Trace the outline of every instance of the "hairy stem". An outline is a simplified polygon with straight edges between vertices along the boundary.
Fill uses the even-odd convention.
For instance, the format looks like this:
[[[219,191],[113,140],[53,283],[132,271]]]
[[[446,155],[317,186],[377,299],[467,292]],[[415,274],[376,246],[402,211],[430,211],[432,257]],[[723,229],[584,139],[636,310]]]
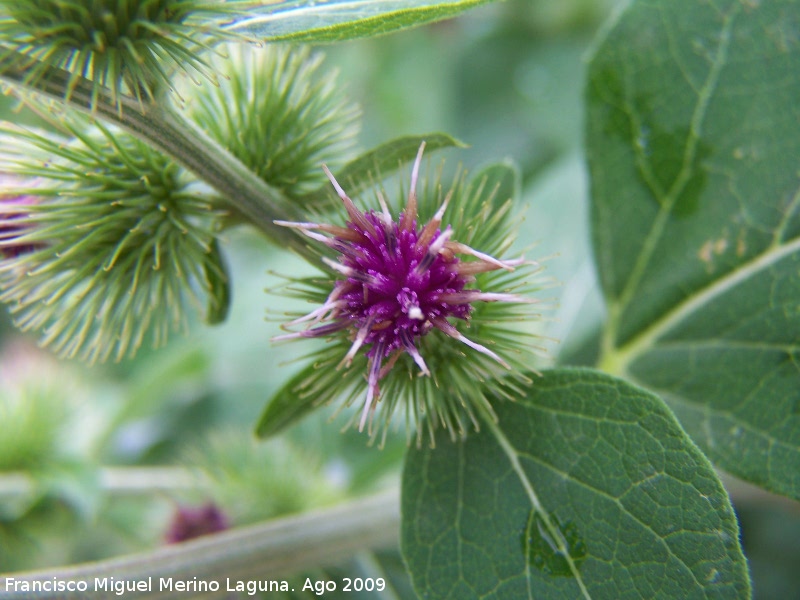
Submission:
[[[203,598],[227,597],[227,578],[233,581],[274,580],[309,569],[337,564],[365,550],[392,547],[397,544],[400,520],[399,495],[397,488],[366,498],[360,499],[329,509],[280,519],[237,529],[158,549],[151,552],[57,569],[5,575],[0,579],[0,594],[14,591],[14,581],[20,591],[22,581],[86,581],[89,589],[85,592],[60,592],[56,597],[68,600],[97,597],[95,579],[113,578],[130,582],[152,582],[151,590],[125,591],[125,598],[178,599],[187,597],[187,591],[161,589],[161,578],[184,581],[218,582],[219,593],[202,594]],[[54,598],[52,591],[24,593],[24,598]]]
[[[279,245],[292,248],[304,255],[306,247],[294,233],[274,224],[274,220],[299,220],[290,202],[277,190],[268,185],[229,152],[188,120],[169,108],[166,102],[140,104],[134,97],[122,97],[119,106],[106,95],[93,95],[94,86],[91,82],[59,68],[42,66],[23,54],[4,50],[0,79],[14,86],[18,86],[67,104],[76,109],[119,126],[175,160],[211,186],[237,211]],[[34,65],[40,75],[33,79],[29,77]]]

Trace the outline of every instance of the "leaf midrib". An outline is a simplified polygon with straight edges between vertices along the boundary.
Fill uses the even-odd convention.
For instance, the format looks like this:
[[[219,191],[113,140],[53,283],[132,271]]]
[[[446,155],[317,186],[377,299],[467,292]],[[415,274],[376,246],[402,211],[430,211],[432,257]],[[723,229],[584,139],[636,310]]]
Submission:
[[[536,456],[521,453],[517,451],[496,423],[492,422],[489,425],[492,433],[511,464],[534,508],[539,514],[553,539],[557,542],[559,550],[568,562],[571,572],[575,577],[584,596],[587,600],[591,597],[567,548],[560,531],[552,522],[540,502],[531,482],[519,461],[519,457],[523,456],[571,482],[614,503],[619,510],[652,534],[658,540],[663,544],[666,552],[686,568],[687,573],[692,577],[699,587],[703,587],[691,567],[677,554],[673,550],[662,536],[655,531],[650,525],[628,510],[621,502],[620,498],[612,495],[605,490],[596,487],[585,481],[579,479]],[[537,409],[547,413],[568,415],[572,417],[585,418],[585,415],[568,411],[561,411],[551,408],[537,407]],[[620,421],[604,419],[599,419],[631,426],[636,424],[629,421]],[[665,472],[658,472],[654,475],[668,477]]]
[[[434,0],[412,4],[398,0],[352,0],[325,4],[311,5],[297,4],[294,8],[278,7],[264,14],[246,19],[229,26],[231,30],[242,29],[251,29],[256,26],[262,27],[276,22],[310,17],[321,19],[333,16],[334,20],[308,29],[279,34],[272,39],[300,36],[312,32],[329,31],[351,27],[357,24],[378,19],[385,19],[411,13],[440,13],[445,15],[485,3],[493,0]],[[373,12],[365,12],[364,8],[371,8]]]
[[[657,341],[677,325],[703,308],[706,304],[777,262],[795,252],[800,252],[800,236],[785,245],[772,245],[765,251],[694,294],[689,296],[666,313],[623,346],[615,349],[604,356],[601,362],[601,369],[621,377],[631,378],[628,368],[634,360],[656,345]]]
[[[585,583],[578,568],[569,552],[562,533],[553,523],[549,515],[544,509],[533,487],[519,460],[519,454],[494,419],[489,418],[484,419],[496,440],[506,456],[525,491],[534,509],[540,516],[551,537],[556,543],[578,585],[585,600],[592,600]]]
[[[721,72],[726,62],[734,19],[739,12],[738,4],[734,3],[733,7],[725,17],[720,34],[720,40],[707,77],[699,93],[697,102],[691,118],[689,131],[680,171],[667,192],[662,198],[657,197],[662,193],[654,175],[648,167],[639,145],[634,144],[636,155],[636,163],[644,179],[660,206],[659,210],[624,286],[616,300],[609,300],[609,316],[603,339],[603,353],[607,354],[615,348],[620,324],[626,309],[634,297],[657,246],[666,229],[668,220],[681,193],[690,179],[698,142],[701,136],[702,126]],[[629,108],[630,117],[634,119],[638,116],[633,109]]]
[[[666,537],[686,532],[682,530],[677,530],[663,537],[649,524],[633,513],[621,503],[621,497],[615,497],[607,491],[596,487],[589,483],[579,479],[538,457],[526,454],[525,457],[569,481],[613,503],[622,513],[630,518],[644,529],[649,532],[660,542],[667,553],[685,567],[686,571],[699,587],[703,587],[689,564],[684,561],[682,557],[675,553],[666,541]],[[637,483],[637,485],[655,477],[670,477],[663,471],[659,471]]]

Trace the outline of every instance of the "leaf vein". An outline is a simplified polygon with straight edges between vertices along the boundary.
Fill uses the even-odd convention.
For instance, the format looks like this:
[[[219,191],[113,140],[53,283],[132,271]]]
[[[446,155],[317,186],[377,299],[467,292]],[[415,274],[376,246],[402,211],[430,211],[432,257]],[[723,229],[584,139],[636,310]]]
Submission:
[[[630,374],[627,369],[628,365],[638,356],[653,346],[660,337],[709,302],[789,255],[800,250],[800,237],[790,243],[780,246],[773,246],[696,293],[688,297],[669,311],[621,348],[615,352],[612,372],[628,377]]]
[[[619,507],[621,512],[628,516],[646,530],[652,533],[655,538],[661,543],[670,556],[676,559],[679,563],[683,565],[697,584],[702,588],[703,584],[698,580],[691,568],[683,559],[672,550],[663,537],[654,530],[651,525],[643,521],[637,516],[629,511],[621,502],[619,498],[613,496],[606,491],[596,487],[585,481],[581,480],[536,456],[521,453],[520,455],[550,470],[554,473],[607,499]],[[665,472],[657,473],[665,477],[669,477]]]
[[[661,207],[652,225],[626,283],[617,300],[610,303],[609,310],[609,322],[606,331],[606,348],[610,349],[621,315],[635,294],[658,244],[666,229],[667,223],[676,202],[691,177],[692,165],[705,118],[722,69],[726,63],[734,18],[739,13],[737,3],[724,19],[718,47],[708,75],[700,92],[697,104],[691,118],[689,133],[686,141],[681,168],[672,185],[665,196],[658,201]]]
[[[560,552],[564,557],[581,591],[583,597],[587,600],[591,600],[591,596],[579,570],[568,550],[568,546],[561,531],[554,525],[549,515],[544,509],[532,484],[520,463],[519,458],[520,454],[514,447],[493,419],[487,418],[485,420],[499,445],[507,457],[533,507],[539,514],[548,532],[556,543]]]
[[[746,430],[763,439],[768,445],[775,445],[786,448],[796,453],[799,449],[798,446],[779,439],[770,434],[765,430],[757,428],[750,422],[743,420],[729,409],[718,408],[714,407],[714,414],[718,416],[722,415],[734,424],[741,427]],[[677,393],[655,387],[638,381],[634,377],[630,380],[638,385],[647,386],[650,390],[667,398],[672,402],[698,409],[698,403]],[[702,403],[699,407],[708,413],[704,416],[704,423],[709,424],[711,406]],[[710,434],[706,432],[706,437],[711,440]],[[716,444],[710,442],[711,447]]]

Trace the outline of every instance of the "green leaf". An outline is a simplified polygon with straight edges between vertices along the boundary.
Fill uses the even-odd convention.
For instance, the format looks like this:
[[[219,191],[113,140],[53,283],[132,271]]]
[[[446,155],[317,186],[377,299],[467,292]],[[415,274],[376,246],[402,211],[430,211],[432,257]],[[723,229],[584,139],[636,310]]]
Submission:
[[[211,244],[210,259],[204,266],[205,274],[209,287],[209,293],[207,303],[207,311],[205,317],[205,322],[210,325],[220,324],[226,320],[230,306],[230,280],[229,273],[220,249],[218,241],[214,239]]]
[[[800,122],[795,114],[800,86],[800,45],[794,33],[800,26],[800,15],[794,2],[744,3],[731,0],[718,3],[633,2],[610,29],[597,49],[589,70],[587,152],[592,180],[594,248],[609,312],[600,365],[658,392],[672,406],[687,431],[720,468],[776,492],[800,499],[800,238],[800,201],[796,158],[800,153]]]
[[[361,378],[366,368],[366,360],[363,355],[358,355],[354,358],[352,367],[340,371],[336,368],[343,358],[340,345],[330,345],[313,355],[315,359],[294,376],[269,400],[260,417],[256,429],[256,435],[261,438],[274,436],[301,419],[317,408],[337,398],[342,393],[352,389]]]
[[[315,3],[304,0],[296,0],[266,4],[251,12],[251,16],[232,25],[230,29],[244,32],[264,41],[287,40],[309,42],[333,42],[379,35],[419,25],[452,17],[470,8],[486,3],[492,0],[335,0]]]
[[[260,438],[267,438],[278,434],[304,417],[314,410],[316,397],[312,395],[302,395],[298,393],[300,387],[312,377],[316,376],[321,377],[326,373],[317,369],[315,364],[309,364],[287,382],[269,401],[262,412],[256,427],[256,435]]]
[[[396,138],[360,155],[334,174],[339,182],[351,197],[356,197],[374,186],[376,182],[393,173],[406,164],[414,160],[422,142],[426,144],[425,153],[451,147],[465,147],[464,143],[444,133],[432,133],[424,135],[413,135]],[[333,196],[331,185],[327,182],[317,189],[302,197],[297,201],[307,207],[328,203]]]
[[[747,598],[750,591],[745,560],[739,547],[737,524],[730,503],[710,464],[680,428],[668,408],[654,395],[607,375],[588,370],[568,369],[547,372],[534,382],[526,399],[494,405],[499,422],[457,444],[449,443],[446,432],[438,437],[439,447],[410,450],[403,475],[401,544],[417,594],[429,599],[610,598]]]

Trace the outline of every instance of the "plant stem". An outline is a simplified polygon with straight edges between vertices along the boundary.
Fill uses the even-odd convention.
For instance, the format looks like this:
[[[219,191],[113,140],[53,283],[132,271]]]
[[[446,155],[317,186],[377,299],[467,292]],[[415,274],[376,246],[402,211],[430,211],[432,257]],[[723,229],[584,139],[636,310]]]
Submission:
[[[305,255],[307,251],[306,246],[292,231],[274,224],[274,220],[299,220],[289,200],[262,180],[234,156],[191,122],[172,110],[164,99],[157,103],[141,103],[133,97],[122,96],[119,106],[106,95],[94,95],[94,86],[92,82],[62,69],[44,66],[20,53],[4,50],[0,78],[13,86],[19,86],[64,103],[85,113],[117,125],[175,160],[211,186],[235,209],[276,243],[284,247],[289,247]],[[28,76],[32,69],[41,74],[31,81]]]
[[[170,578],[174,581],[213,581],[219,583],[219,593],[201,594],[208,598],[228,596],[226,580],[256,581],[277,580],[306,569],[338,564],[364,550],[391,547],[397,545],[400,520],[399,494],[396,488],[370,497],[356,500],[333,508],[280,519],[237,529],[158,549],[147,553],[58,569],[5,575],[0,580],[0,594],[13,591],[8,580],[47,581],[85,581],[89,586],[87,592],[33,592],[17,594],[13,597],[37,599],[58,597],[65,600],[97,597],[95,579],[111,578],[132,582],[152,582],[150,590],[125,591],[125,598],[182,599],[187,597],[187,591],[160,589],[161,578]]]

